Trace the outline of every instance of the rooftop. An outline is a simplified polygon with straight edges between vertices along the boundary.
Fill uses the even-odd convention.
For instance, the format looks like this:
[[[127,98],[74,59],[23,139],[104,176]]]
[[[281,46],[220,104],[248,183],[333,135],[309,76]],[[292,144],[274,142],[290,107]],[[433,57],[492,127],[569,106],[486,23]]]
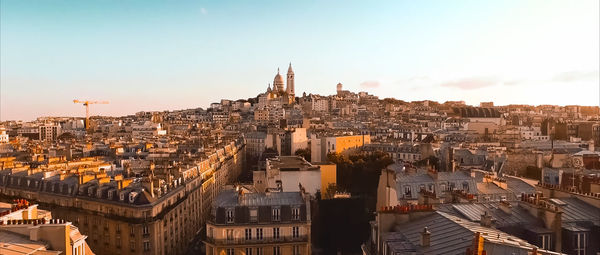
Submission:
[[[493,248],[501,247],[502,251],[495,250],[495,254],[522,254],[527,251],[537,247],[515,236],[510,235],[497,229],[484,227],[478,224],[447,213],[438,211],[422,218],[399,225],[395,226],[395,231],[402,234],[413,244],[420,244],[421,233],[426,226],[431,233],[431,241],[429,247],[418,246],[419,254],[464,254],[469,247],[471,247],[475,234],[479,232],[486,242],[501,245]]]
[[[282,171],[291,171],[312,170],[316,170],[320,167],[313,165],[300,156],[280,156],[272,159],[267,159],[267,165],[270,165],[271,169],[278,169]]]
[[[305,203],[301,193],[299,192],[280,192],[258,193],[243,193],[240,195],[236,190],[228,189],[219,193],[219,194],[215,199],[215,206],[218,207],[252,206],[266,206],[289,205],[300,205]]]
[[[6,255],[11,255],[30,254],[41,255],[60,254],[63,252],[57,251],[50,251],[46,250],[48,246],[45,242],[39,241],[33,241],[29,239],[29,237],[22,235],[6,231],[0,230],[0,250],[1,254]]]

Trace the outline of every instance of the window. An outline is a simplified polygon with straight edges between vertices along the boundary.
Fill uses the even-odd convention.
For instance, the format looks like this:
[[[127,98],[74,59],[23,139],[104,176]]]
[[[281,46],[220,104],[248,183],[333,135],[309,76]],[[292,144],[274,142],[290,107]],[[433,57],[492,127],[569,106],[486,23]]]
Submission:
[[[143,246],[144,251],[149,251],[150,249],[150,242],[148,241],[144,241]]]
[[[299,227],[297,226],[293,226],[292,229],[292,237],[294,238],[298,238],[299,236]]]
[[[257,209],[255,208],[251,209],[250,210],[250,221],[252,222],[256,222],[257,220]]]
[[[405,185],[404,190],[405,197],[410,197],[408,198],[412,197],[411,186],[407,185]]]
[[[296,246],[293,246],[292,254],[295,255],[300,255],[300,246],[294,245]]]
[[[292,220],[299,220],[300,218],[300,208],[295,207],[297,208],[292,208]]]
[[[149,234],[148,226],[147,225],[143,225],[143,234],[145,235]]]
[[[226,232],[226,236],[227,240],[233,240],[233,229],[227,229]]]
[[[245,240],[251,240],[252,238],[252,229],[248,228],[246,229],[245,230]]]
[[[120,250],[121,246],[121,238],[120,236],[116,236],[116,243],[115,241],[116,248],[119,248]]]
[[[252,255],[253,253],[252,252],[252,248],[245,248],[245,255]]]
[[[135,240],[131,240],[130,243],[130,248],[131,250],[135,250]]]
[[[135,234],[135,230],[134,226],[130,226],[130,234],[133,235]]]
[[[281,255],[281,251],[279,246],[275,246],[274,248],[273,246],[273,255]]]
[[[272,209],[272,220],[275,221],[279,221],[280,219],[280,210],[279,208],[276,208]]]
[[[263,248],[259,247],[260,248],[256,248],[256,255],[263,255]]]
[[[544,234],[539,236],[539,244],[540,248],[541,248],[545,250],[550,250],[551,248],[551,235],[549,234]]]
[[[256,231],[256,239],[258,240],[262,240],[263,238],[263,229],[261,228],[257,228]]]
[[[434,191],[434,184],[429,184],[428,187],[429,191],[432,192]]]
[[[226,250],[226,254],[229,255],[234,255],[234,249],[230,248],[229,248],[227,249]]]
[[[229,223],[234,223],[234,211],[232,209],[228,209],[226,212],[226,222]]]
[[[462,184],[464,192],[465,191],[469,191],[469,186],[468,182],[463,182]]]
[[[579,232],[581,233],[575,233],[573,236],[573,245],[575,253],[575,254],[580,255],[585,255],[586,243],[586,233]]]
[[[274,229],[273,227],[273,238],[275,239],[279,239],[280,237],[280,231],[279,227],[275,227]]]

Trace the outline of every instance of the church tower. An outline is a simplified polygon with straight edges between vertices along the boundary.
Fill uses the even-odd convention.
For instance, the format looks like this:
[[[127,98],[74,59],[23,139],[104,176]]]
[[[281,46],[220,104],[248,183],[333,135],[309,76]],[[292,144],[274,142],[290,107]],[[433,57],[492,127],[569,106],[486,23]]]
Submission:
[[[295,94],[294,83],[294,73],[292,69],[291,63],[290,62],[287,74],[287,84],[286,91],[288,95],[293,95]]]
[[[277,74],[274,79],[273,86],[273,90],[276,92],[284,92],[284,83],[283,79],[280,74],[279,72],[279,68],[278,67]]]

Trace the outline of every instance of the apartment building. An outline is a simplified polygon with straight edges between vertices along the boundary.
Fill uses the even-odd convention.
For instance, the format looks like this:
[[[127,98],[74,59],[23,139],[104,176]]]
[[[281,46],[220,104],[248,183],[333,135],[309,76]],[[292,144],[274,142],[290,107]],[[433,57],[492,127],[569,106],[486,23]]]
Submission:
[[[88,236],[88,242],[92,250],[99,254],[182,254],[189,243],[204,226],[205,220],[210,213],[210,206],[214,197],[225,184],[234,180],[240,174],[244,155],[245,145],[242,140],[237,140],[212,154],[196,165],[186,169],[181,169],[177,173],[161,178],[152,175],[141,178],[124,178],[119,175],[111,176],[99,169],[92,171],[88,169],[82,172],[75,170],[64,173],[60,170],[37,171],[31,170],[19,171],[8,169],[0,171],[0,199],[24,198],[34,200],[45,208],[50,208],[53,215],[77,225],[82,233]]]
[[[46,124],[38,127],[39,129],[39,140],[48,141],[52,141],[56,140],[61,133],[61,127],[57,125],[50,124]]]
[[[273,192],[265,193],[248,191],[240,187],[222,191],[215,199],[210,218],[207,224],[206,255],[218,255],[222,254],[231,255],[243,254],[248,255],[306,255],[311,254],[311,229],[309,196],[302,191],[298,192]]]
[[[356,135],[334,136],[325,136],[319,137],[314,134],[311,137],[311,163],[326,162],[327,160],[327,154],[332,153],[343,153],[349,150],[358,148],[367,144],[371,143],[371,135]]]

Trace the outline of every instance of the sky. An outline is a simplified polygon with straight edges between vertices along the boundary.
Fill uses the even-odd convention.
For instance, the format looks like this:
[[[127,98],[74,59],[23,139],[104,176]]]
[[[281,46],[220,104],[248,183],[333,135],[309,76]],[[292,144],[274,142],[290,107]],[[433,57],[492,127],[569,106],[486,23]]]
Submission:
[[[119,116],[143,111],[205,108],[221,99],[246,99],[264,92],[279,68],[284,72],[291,61],[296,77],[296,93],[334,95],[338,81],[351,92],[366,91],[381,98],[392,97],[408,101],[429,99],[438,101],[463,100],[472,105],[491,100],[497,105],[515,104],[600,105],[599,0],[558,1],[547,0],[447,1],[257,1],[92,0],[80,1],[0,0],[0,120],[31,120],[41,116],[85,116],[84,106],[73,104],[73,99],[110,101],[108,105],[92,105],[91,114]]]

